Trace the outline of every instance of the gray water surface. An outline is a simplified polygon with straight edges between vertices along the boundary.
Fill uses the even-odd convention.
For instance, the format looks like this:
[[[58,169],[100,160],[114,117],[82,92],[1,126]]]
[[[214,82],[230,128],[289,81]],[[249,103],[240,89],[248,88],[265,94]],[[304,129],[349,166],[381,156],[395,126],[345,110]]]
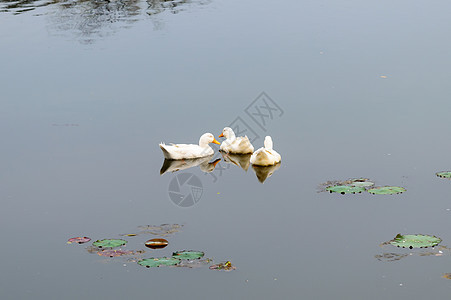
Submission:
[[[432,234],[443,238],[443,245],[451,246],[450,181],[435,177],[435,172],[451,170],[449,129],[451,61],[450,2],[394,1],[221,1],[0,1],[0,134],[2,138],[0,182],[0,224],[2,240],[0,291],[1,299],[133,299],[145,297],[171,299],[436,299],[450,295],[451,281],[440,276],[451,271],[450,256],[421,256],[416,252],[379,245],[399,234]],[[197,168],[159,175],[164,161],[159,142],[196,143],[202,133],[211,132],[216,136],[239,117],[255,134],[254,148],[262,147],[264,135],[271,135],[283,164],[262,185],[251,166],[247,171],[222,161],[211,174]],[[139,225],[182,224],[182,230],[168,237],[168,248],[147,251],[144,257],[172,255],[172,251],[187,249],[200,250],[216,262],[230,260],[238,269],[232,272],[179,268],[147,269],[121,258],[108,259],[87,252],[84,245],[66,245],[67,238],[86,235],[95,240],[136,232]],[[408,192],[392,196],[318,194],[318,185],[329,180],[341,180],[365,176],[380,185],[404,186]],[[195,175],[202,182],[202,195],[192,207],[180,207],[173,203],[168,193],[170,181],[183,172]],[[245,111],[263,92],[281,108],[259,125]],[[145,249],[142,244],[153,236],[127,237],[129,249]],[[379,261],[375,256],[385,253],[414,253],[397,261]]]

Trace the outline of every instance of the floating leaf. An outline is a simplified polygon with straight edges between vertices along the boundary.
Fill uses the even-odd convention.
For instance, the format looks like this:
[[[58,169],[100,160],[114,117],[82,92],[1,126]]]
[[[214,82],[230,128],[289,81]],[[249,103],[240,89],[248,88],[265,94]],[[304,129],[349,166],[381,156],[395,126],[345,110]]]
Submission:
[[[131,234],[121,234],[121,236],[133,237],[138,235],[134,233],[133,233],[129,233]]]
[[[158,267],[162,265],[167,266],[172,266],[176,265],[180,263],[180,259],[164,257],[160,258],[151,258],[145,259],[138,261],[138,264],[142,266],[144,266],[148,268],[153,267]]]
[[[374,194],[399,194],[405,192],[406,190],[405,188],[392,186],[387,186],[383,187],[378,187],[368,190],[369,193]]]
[[[443,278],[447,279],[451,279],[451,273],[444,273],[442,277]]]
[[[204,256],[204,252],[196,251],[190,251],[182,250],[184,251],[179,251],[173,252],[173,255],[171,255],[175,258],[186,260],[192,260],[201,258]]]
[[[152,239],[145,242],[145,246],[154,249],[158,249],[166,247],[168,245],[168,241],[164,239]]]
[[[88,237],[76,237],[74,238],[70,238],[67,243],[69,244],[74,243],[82,244],[90,241],[91,239]]]
[[[101,240],[97,240],[97,241],[93,243],[93,246],[100,248],[113,248],[122,246],[126,244],[127,242],[127,241],[119,239],[105,239]]]
[[[374,183],[369,181],[358,181],[354,182],[350,184],[349,185],[349,186],[358,187],[369,187],[374,185]]]
[[[113,257],[117,257],[127,255],[131,255],[135,254],[135,251],[127,250],[114,250],[108,249],[110,250],[105,250],[97,252],[98,255],[100,256]]]
[[[443,172],[440,172],[436,173],[436,177],[437,176],[441,178],[449,178],[447,179],[451,178],[451,171],[447,171]]]
[[[227,261],[227,262],[216,264],[209,267],[209,269],[216,270],[218,270],[231,271],[236,269],[236,267],[232,265],[230,261]]]
[[[174,224],[163,224],[159,226],[149,225],[144,226],[140,226],[138,227],[142,230],[141,233],[148,233],[159,236],[164,236],[172,234],[177,232],[181,230],[183,226],[184,225]]]
[[[208,258],[203,258],[205,259],[186,260],[181,261],[176,267],[177,267],[196,268],[208,265],[212,262],[212,260]]]
[[[336,192],[334,193],[348,194],[353,193],[351,194],[360,193],[366,190],[362,187],[357,187],[342,185],[337,185],[335,186],[328,187],[327,186],[326,191],[329,191],[331,193]]]
[[[442,240],[439,238],[434,236],[422,235],[403,235],[399,234],[389,243],[391,244],[398,247],[414,249],[412,248],[424,248],[437,246]]]

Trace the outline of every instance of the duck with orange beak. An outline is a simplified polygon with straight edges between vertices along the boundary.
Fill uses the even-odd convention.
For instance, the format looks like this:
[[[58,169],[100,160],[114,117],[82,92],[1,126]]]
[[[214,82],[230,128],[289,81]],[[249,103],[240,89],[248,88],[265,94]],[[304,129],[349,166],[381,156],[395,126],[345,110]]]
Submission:
[[[209,143],[214,143],[219,145],[220,143],[214,138],[213,134],[209,133],[205,133],[200,137],[198,145],[192,144],[175,144],[167,145],[161,142],[159,145],[166,159],[175,160],[187,159],[191,159],[209,156],[214,154],[214,150],[209,146]]]
[[[222,142],[219,149],[227,153],[238,154],[249,154],[253,153],[254,149],[247,136],[241,137],[236,137],[234,131],[229,127],[225,127],[219,137],[224,137],[227,139]]]

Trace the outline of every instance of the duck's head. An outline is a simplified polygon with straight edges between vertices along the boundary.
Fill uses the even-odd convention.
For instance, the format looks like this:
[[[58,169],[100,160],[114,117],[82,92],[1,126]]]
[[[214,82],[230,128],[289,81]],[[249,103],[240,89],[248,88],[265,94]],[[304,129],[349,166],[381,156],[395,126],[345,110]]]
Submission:
[[[205,147],[210,143],[214,143],[219,145],[220,143],[214,138],[213,134],[209,133],[204,133],[200,138],[199,142],[199,146]]]
[[[273,146],[273,142],[271,137],[270,136],[266,136],[264,142],[264,147],[269,150],[272,150]]]
[[[225,127],[222,132],[219,136],[220,137],[225,137],[227,139],[233,139],[235,138],[235,134],[233,130],[229,127]]]

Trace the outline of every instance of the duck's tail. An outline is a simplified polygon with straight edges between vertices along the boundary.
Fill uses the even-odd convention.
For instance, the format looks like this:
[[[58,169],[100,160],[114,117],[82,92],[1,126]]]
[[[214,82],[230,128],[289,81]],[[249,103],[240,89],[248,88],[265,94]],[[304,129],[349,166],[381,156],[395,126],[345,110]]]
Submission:
[[[163,144],[165,143],[160,143],[159,146],[163,153],[165,158],[170,159],[171,157],[171,156],[167,149],[166,148],[167,145]]]

